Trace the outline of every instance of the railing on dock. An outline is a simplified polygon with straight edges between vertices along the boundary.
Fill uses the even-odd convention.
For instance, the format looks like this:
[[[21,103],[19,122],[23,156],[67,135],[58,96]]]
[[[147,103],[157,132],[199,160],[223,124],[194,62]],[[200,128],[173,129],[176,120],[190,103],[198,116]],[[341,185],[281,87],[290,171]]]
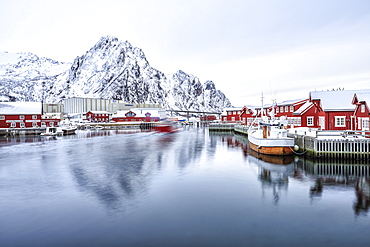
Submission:
[[[10,137],[15,136],[35,135],[38,135],[45,131],[46,128],[40,127],[36,127],[38,128],[4,128],[0,129],[0,136]]]
[[[299,134],[297,132],[288,134],[288,136],[295,139],[295,144],[299,146],[299,153],[304,153],[308,156],[316,158],[320,160],[344,160],[348,162],[355,162],[365,164],[370,163],[370,138],[364,138],[369,137],[368,133],[357,131],[321,131],[308,129],[306,132]],[[235,132],[247,135],[248,133],[249,125],[245,125],[226,123],[212,123],[209,127],[209,131],[235,131]]]
[[[210,124],[209,125],[209,131],[234,131],[234,127],[237,125],[234,123],[212,123]]]
[[[248,125],[235,125],[234,130],[236,132],[242,133],[243,134],[248,135],[248,129],[251,127]]]
[[[322,157],[338,159],[345,159],[343,160],[354,159],[361,160],[363,159],[368,160],[370,157],[370,139],[363,139],[353,138],[349,139],[346,138],[342,139],[314,139],[314,152],[318,157]]]

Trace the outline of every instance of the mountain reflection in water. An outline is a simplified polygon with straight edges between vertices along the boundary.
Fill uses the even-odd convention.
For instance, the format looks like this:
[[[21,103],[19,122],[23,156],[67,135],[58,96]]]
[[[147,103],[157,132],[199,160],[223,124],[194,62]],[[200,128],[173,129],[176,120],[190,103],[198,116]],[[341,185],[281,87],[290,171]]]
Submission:
[[[369,166],[361,165],[315,162],[301,157],[277,157],[258,154],[251,151],[246,137],[232,134],[209,133],[207,128],[188,127],[176,133],[169,134],[135,131],[106,131],[100,130],[80,131],[75,135],[48,139],[36,137],[0,138],[0,246],[250,246],[333,246],[368,245],[370,241],[368,232],[370,228],[369,215]]]

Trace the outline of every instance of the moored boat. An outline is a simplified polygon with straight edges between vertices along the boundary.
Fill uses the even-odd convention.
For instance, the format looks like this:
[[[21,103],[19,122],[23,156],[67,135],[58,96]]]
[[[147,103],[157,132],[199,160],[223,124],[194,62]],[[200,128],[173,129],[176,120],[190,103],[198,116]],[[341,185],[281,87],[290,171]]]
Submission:
[[[44,136],[54,136],[63,135],[63,132],[61,128],[57,127],[47,127],[45,132],[44,132],[39,135]]]
[[[248,139],[250,144],[250,148],[258,153],[266,154],[271,155],[290,155],[294,153],[294,138],[287,137],[287,131],[282,124],[277,121],[265,121],[258,123],[257,127],[251,127],[248,132]]]
[[[71,135],[76,134],[77,127],[67,126],[69,127],[62,127],[63,135]]]
[[[295,146],[294,139],[287,136],[288,132],[284,124],[284,119],[276,119],[272,110],[267,117],[267,110],[265,115],[264,113],[263,100],[263,94],[262,96],[262,100],[261,117],[258,122],[256,127],[253,122],[248,131],[248,137],[250,148],[254,151],[258,153],[270,155],[293,155]]]

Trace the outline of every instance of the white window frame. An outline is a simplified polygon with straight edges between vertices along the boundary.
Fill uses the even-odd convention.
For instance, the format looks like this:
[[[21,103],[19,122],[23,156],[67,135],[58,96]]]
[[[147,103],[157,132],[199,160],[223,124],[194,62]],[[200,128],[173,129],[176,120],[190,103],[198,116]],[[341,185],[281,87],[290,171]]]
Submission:
[[[284,107],[282,105],[280,108],[280,112],[283,113],[284,111]]]
[[[290,107],[290,112],[294,112],[294,106],[292,104]]]
[[[54,127],[54,122],[50,122],[49,125],[50,127]]]
[[[0,116],[0,120],[5,120],[5,116]]]
[[[20,115],[19,118],[20,119],[22,120],[26,118],[25,117],[24,115]]]
[[[285,106],[285,112],[289,112],[289,107],[287,106]]]
[[[300,126],[301,126],[301,118],[299,117],[297,117],[297,125]]]
[[[314,126],[314,117],[313,116],[309,116],[306,118],[307,122],[307,126]]]
[[[32,125],[34,127],[38,127],[38,126],[37,122],[33,122]]]
[[[23,122],[20,123],[20,128],[24,128],[25,127],[25,123]]]
[[[15,128],[16,126],[16,122],[11,122],[11,126],[9,126]]]
[[[34,120],[37,119],[37,115],[32,115],[32,119]]]
[[[362,118],[361,121],[361,129],[364,130],[369,130],[369,118]]]
[[[276,113],[279,113],[279,107],[276,107]]]
[[[346,127],[346,117],[344,116],[335,116],[335,127]]]
[[[365,111],[365,105],[363,103],[360,107],[361,109],[361,113],[364,113]]]

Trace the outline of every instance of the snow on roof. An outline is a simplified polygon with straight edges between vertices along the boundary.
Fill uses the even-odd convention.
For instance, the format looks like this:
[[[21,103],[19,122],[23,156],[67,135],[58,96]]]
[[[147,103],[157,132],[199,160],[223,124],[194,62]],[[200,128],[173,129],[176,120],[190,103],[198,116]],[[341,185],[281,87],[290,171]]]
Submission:
[[[222,110],[227,111],[235,111],[242,110],[243,107],[233,107],[231,108],[225,108]]]
[[[306,110],[313,106],[313,103],[309,101],[306,101],[302,106],[295,111],[294,110],[293,115],[299,115],[301,114]]]
[[[358,92],[356,93],[357,99],[360,102],[366,102],[369,106],[370,104],[370,91],[365,91],[363,92]]]
[[[110,114],[110,112],[106,111],[88,111],[94,114]]]
[[[133,108],[129,110],[125,110],[117,111],[117,113],[112,116],[115,117],[125,117],[125,114],[131,111],[132,113],[133,111],[136,115],[136,117],[145,117],[146,112],[151,114],[151,117],[160,117],[160,118],[164,117],[165,111],[165,110],[158,108]]]
[[[283,101],[279,103],[277,103],[277,106],[279,106],[292,105],[298,102],[300,102],[308,99],[306,98],[300,98],[302,99],[289,100]]]
[[[41,102],[0,102],[0,114],[5,114],[9,115],[14,114],[41,114],[42,109],[42,105]]]
[[[355,93],[368,92],[370,92],[370,90],[345,90],[341,91],[314,91],[310,92],[310,96],[311,100],[320,100],[322,109],[325,111],[349,111],[354,110],[355,106],[352,104],[352,100],[354,96]]]
[[[233,111],[240,111],[244,108],[242,107],[233,107],[231,108],[224,108],[222,114],[222,115],[226,115],[228,113],[226,112]]]

